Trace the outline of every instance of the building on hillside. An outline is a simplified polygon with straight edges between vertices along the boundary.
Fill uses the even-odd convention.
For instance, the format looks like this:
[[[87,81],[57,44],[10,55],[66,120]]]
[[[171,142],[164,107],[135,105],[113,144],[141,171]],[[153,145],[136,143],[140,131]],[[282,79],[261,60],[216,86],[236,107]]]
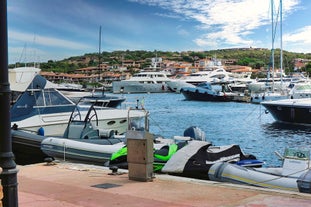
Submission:
[[[232,72],[230,73],[235,74],[236,77],[245,78],[250,78],[252,74],[253,70],[252,71],[252,67],[247,66],[233,65],[227,65],[226,67],[226,71],[228,72]]]
[[[89,82],[93,80],[94,78],[95,77],[83,74],[73,74],[61,73],[47,72],[41,71],[40,75],[44,77],[48,80],[55,83],[67,82],[74,83]]]
[[[126,68],[131,67],[139,67],[137,68],[141,67],[141,61],[129,60],[123,60],[122,63],[122,67],[128,67]]]
[[[296,71],[300,70],[304,67],[307,66],[305,65],[311,62],[311,60],[307,59],[296,58],[295,60],[294,58],[294,70]]]

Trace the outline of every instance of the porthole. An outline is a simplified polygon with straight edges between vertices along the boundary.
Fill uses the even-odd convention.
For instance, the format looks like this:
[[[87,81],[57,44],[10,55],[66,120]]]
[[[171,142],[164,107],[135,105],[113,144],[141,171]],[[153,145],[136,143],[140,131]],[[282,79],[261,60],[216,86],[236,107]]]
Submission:
[[[125,119],[123,120],[121,120],[120,123],[121,124],[125,123],[127,120]]]
[[[107,125],[111,125],[115,124],[115,121],[109,121],[107,124]]]

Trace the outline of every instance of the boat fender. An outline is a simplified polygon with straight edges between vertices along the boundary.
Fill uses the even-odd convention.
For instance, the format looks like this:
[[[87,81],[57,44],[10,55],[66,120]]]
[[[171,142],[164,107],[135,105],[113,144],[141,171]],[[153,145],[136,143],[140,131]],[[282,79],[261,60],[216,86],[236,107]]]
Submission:
[[[41,136],[44,136],[44,128],[42,127],[41,126],[38,130],[37,134]]]

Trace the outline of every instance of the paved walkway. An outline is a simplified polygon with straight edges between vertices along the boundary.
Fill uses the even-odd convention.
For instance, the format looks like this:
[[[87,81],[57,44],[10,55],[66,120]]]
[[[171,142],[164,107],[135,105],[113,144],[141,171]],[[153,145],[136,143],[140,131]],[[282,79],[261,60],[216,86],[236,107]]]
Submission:
[[[116,206],[137,207],[196,207],[200,206],[209,207],[277,207],[281,206],[288,207],[311,207],[311,194],[307,194],[292,192],[278,192],[264,189],[192,179],[163,175],[157,175],[152,182],[141,182],[129,180],[125,170],[121,175],[108,175],[112,172],[106,168],[94,166],[66,163],[60,163],[49,166],[43,163],[33,165],[19,166],[18,180],[19,184],[18,189],[19,207],[53,207],[57,206],[68,207],[88,207],[107,206],[112,207]],[[0,198],[3,196],[1,190]]]

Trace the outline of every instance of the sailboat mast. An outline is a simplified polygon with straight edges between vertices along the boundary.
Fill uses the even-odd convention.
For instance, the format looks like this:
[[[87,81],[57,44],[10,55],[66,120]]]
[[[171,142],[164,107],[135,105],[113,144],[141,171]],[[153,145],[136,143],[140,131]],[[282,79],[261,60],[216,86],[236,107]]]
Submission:
[[[280,63],[281,79],[281,87],[283,83],[282,77],[283,75],[283,48],[282,44],[283,46],[282,35],[282,20],[283,22],[282,17],[282,0],[280,0],[280,6],[279,4],[280,10]]]
[[[100,80],[101,66],[100,68],[101,64],[101,27],[100,25],[99,32],[99,46],[98,59],[99,62],[98,65],[99,81]]]
[[[272,91],[274,91],[274,66],[275,68],[274,63],[274,0],[271,0],[271,19],[272,23],[271,21],[272,33],[271,32],[272,36],[272,40],[271,55],[272,72]]]

